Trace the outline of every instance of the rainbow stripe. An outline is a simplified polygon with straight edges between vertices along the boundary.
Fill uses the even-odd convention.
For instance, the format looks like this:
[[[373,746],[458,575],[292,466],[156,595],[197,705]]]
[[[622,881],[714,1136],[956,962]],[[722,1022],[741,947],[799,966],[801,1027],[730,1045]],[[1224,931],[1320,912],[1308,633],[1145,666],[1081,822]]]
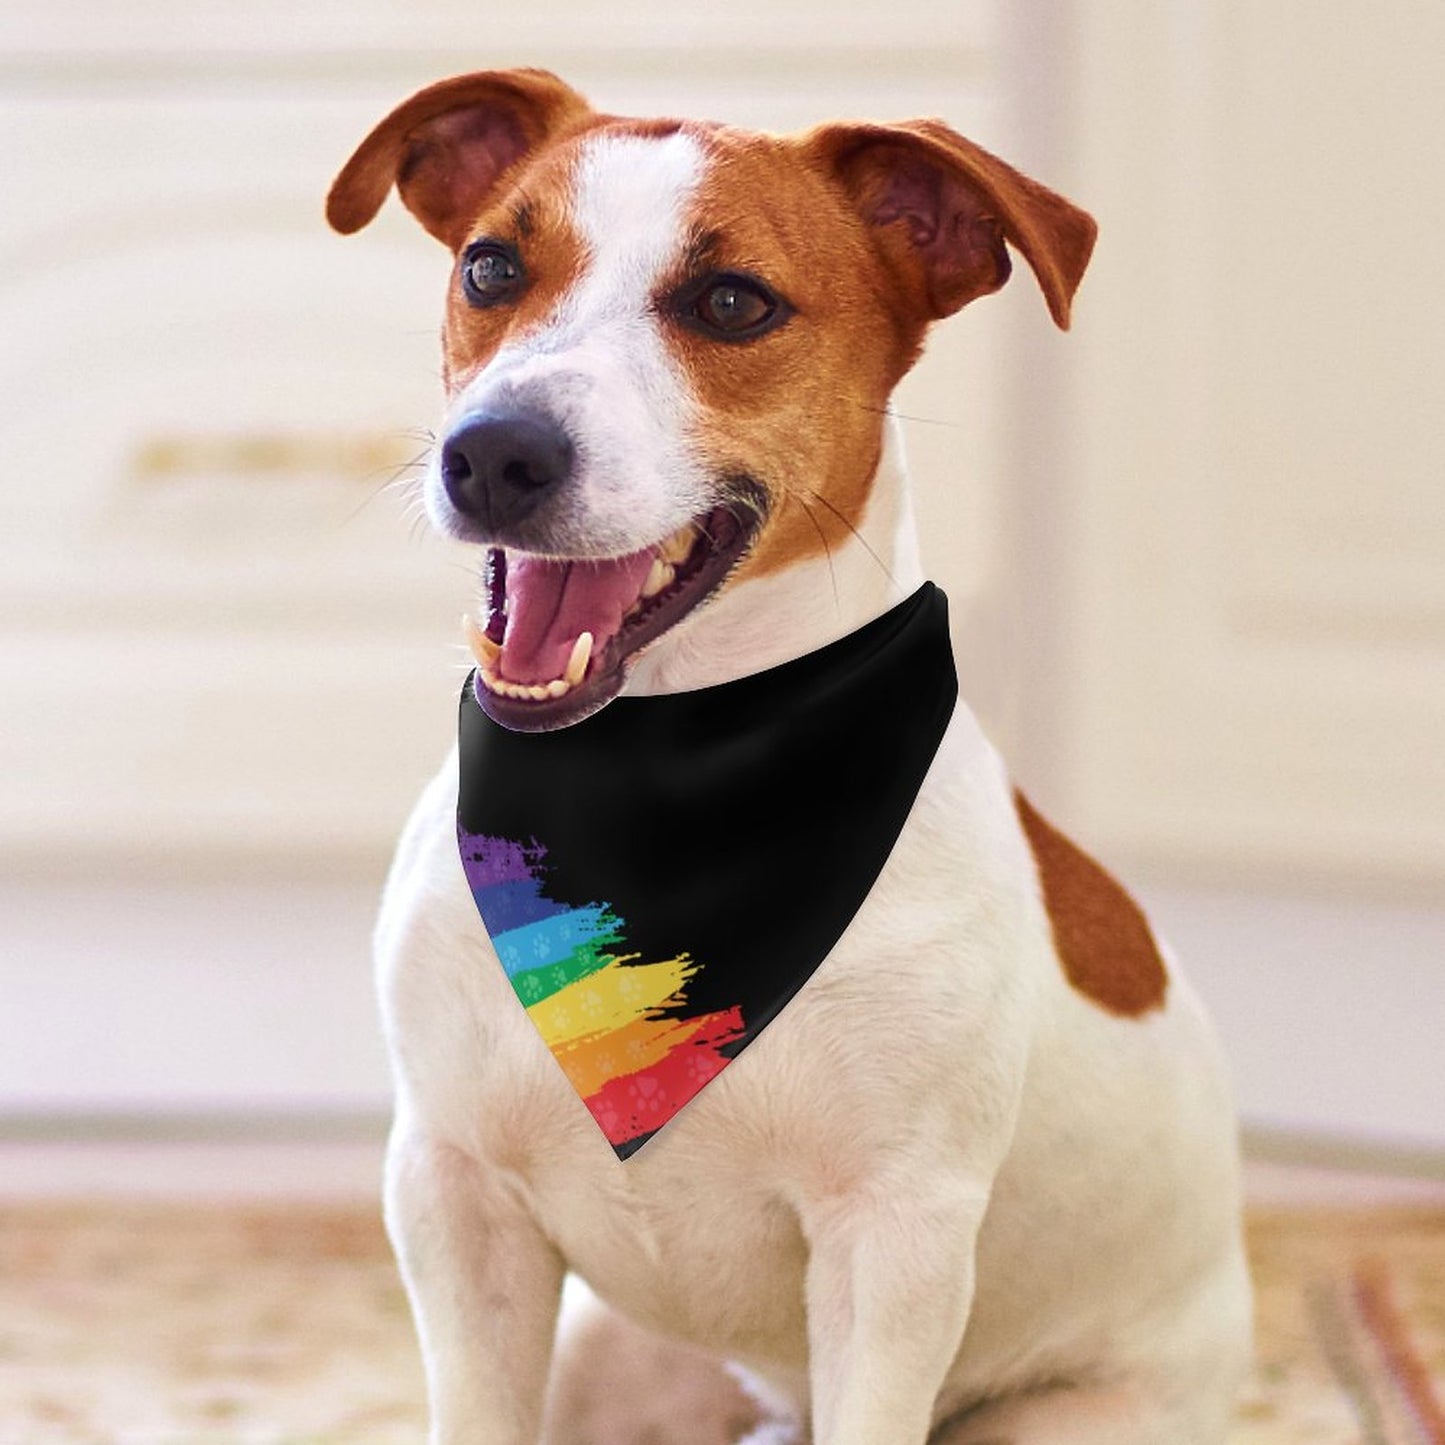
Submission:
[[[609,1141],[624,1158],[633,1146],[674,1116],[730,1059],[720,1050],[743,1035],[742,1008],[689,1014],[686,985],[700,967],[687,953],[651,962],[626,951],[626,924],[606,903],[568,904],[545,895],[546,849],[539,843],[461,832],[461,855],[472,893],[502,965],[530,1018]]]

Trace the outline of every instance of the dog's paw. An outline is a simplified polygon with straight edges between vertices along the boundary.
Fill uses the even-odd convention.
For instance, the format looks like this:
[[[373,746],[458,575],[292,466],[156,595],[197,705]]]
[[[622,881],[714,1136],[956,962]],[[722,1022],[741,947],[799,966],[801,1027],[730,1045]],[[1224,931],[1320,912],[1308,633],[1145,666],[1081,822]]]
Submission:
[[[741,1388],[744,1394],[756,1407],[757,1420],[751,1431],[740,1438],[736,1445],[809,1445],[809,1431],[797,1416],[792,1402],[782,1393],[757,1374],[736,1362],[727,1362],[722,1368]]]
[[[739,1445],[799,1445],[794,1436],[769,1434],[763,1410],[714,1357],[646,1331],[608,1309],[587,1292],[577,1289],[565,1313],[555,1356],[544,1445]]]
[[[794,1423],[775,1421],[762,1424],[738,1442],[738,1445],[807,1445],[807,1434]]]

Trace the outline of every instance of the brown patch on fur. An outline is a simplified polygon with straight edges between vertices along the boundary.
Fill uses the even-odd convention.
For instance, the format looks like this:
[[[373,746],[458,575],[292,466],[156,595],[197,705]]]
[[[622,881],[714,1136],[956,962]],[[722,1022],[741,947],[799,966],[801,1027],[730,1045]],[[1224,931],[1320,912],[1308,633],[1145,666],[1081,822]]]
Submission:
[[[973,299],[998,289],[1008,279],[1011,267],[1004,241],[1018,249],[1034,272],[1057,326],[1068,329],[1072,299],[1091,256],[1098,228],[1088,214],[936,119],[924,119],[889,126],[854,123],[823,125],[802,139],[804,144],[834,170],[853,198],[861,216],[875,230],[907,302],[933,320],[953,313]]]
[[[832,124],[789,138],[699,122],[622,118],[594,113],[582,97],[545,71],[513,70],[461,76],[429,87],[393,110],[362,143],[332,187],[327,213],[338,230],[353,231],[372,218],[393,182],[423,225],[457,252],[483,234],[514,242],[522,256],[529,284],[515,305],[471,308],[454,275],[444,334],[445,376],[453,391],[486,366],[501,345],[546,317],[585,262],[568,207],[573,162],[582,139],[603,130],[660,139],[684,130],[703,145],[710,163],[694,201],[685,258],[654,299],[670,345],[692,382],[704,418],[695,440],[716,477],[751,477],[769,492],[771,515],[732,580],[766,575],[840,547],[862,522],[882,448],[882,419],[890,393],[918,356],[929,323],[1003,284],[1010,272],[1006,240],[1027,258],[1061,327],[1089,256],[1095,229],[1089,216],[935,120],[896,125]],[[668,316],[670,291],[714,269],[747,271],[769,284],[793,309],[787,324],[745,343],[718,342]]]
[[[382,119],[363,140],[334,181],[327,198],[327,218],[334,228],[347,235],[371,221],[394,183],[406,205],[429,232],[456,250],[467,221],[506,173],[524,157],[581,122],[592,112],[584,99],[554,75],[541,69],[477,72],[444,80],[417,92]]]
[[[773,505],[770,520],[735,577],[760,576],[841,545],[861,519],[881,450],[881,415],[889,393],[919,352],[923,324],[879,302],[876,256],[843,191],[805,163],[795,141],[717,126],[694,130],[708,155],[709,165],[690,207],[694,231],[685,266],[670,282],[675,287],[711,269],[753,274],[786,300],[794,313],[784,325],[744,344],[721,343],[664,317],[669,345],[687,374],[705,419],[696,438],[715,475],[753,477],[767,488]]]
[[[1014,792],[1016,808],[1036,862],[1055,945],[1066,977],[1075,989],[1109,1012],[1126,1017],[1137,1017],[1164,1005],[1169,977],[1145,917],[1133,899],[1110,874],[1039,815],[1021,792]]]
[[[1033,267],[1056,321],[1067,327],[1070,302],[1088,259],[1096,228],[1088,215],[936,121],[895,126],[833,125],[788,138],[718,126],[691,128],[709,151],[710,164],[693,204],[692,276],[707,268],[746,271],[762,279],[794,308],[788,323],[745,344],[726,345],[674,324],[670,340],[708,417],[699,440],[717,475],[749,475],[768,488],[773,514],[734,579],[767,575],[839,547],[862,522],[881,451],[882,416],[893,388],[917,359],[928,323],[1001,286],[1010,274],[1005,240],[1019,249]]]
[[[475,307],[465,297],[457,271],[453,274],[443,331],[444,380],[449,393],[462,388],[487,365],[504,342],[517,340],[553,315],[565,291],[577,281],[586,266],[586,246],[574,226],[572,207],[576,166],[586,142],[601,132],[663,140],[683,124],[669,119],[635,120],[592,114],[571,124],[567,136],[520,163],[458,231],[454,249],[459,253],[475,240],[487,238],[511,242],[519,253],[528,283],[517,301],[494,307]]]
[[[462,288],[459,266],[453,269],[443,330],[444,380],[449,393],[459,389],[488,364],[502,344],[541,324],[554,312],[564,292],[575,282],[585,263],[583,240],[573,226],[570,207],[571,177],[579,142],[575,139],[543,151],[537,158],[519,167],[479,213],[469,218],[458,242],[458,252],[477,239],[486,238],[510,242],[519,254],[526,278],[525,289],[514,302],[491,307],[472,306]]]

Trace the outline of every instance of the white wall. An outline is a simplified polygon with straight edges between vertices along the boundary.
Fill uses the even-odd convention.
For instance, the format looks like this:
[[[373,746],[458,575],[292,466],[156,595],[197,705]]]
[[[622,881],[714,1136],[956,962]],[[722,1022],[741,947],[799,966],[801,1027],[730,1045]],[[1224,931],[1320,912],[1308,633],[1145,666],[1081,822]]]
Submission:
[[[1051,458],[1059,477],[1042,524],[1054,541],[1047,578],[1053,674],[1017,753],[1062,819],[1140,883],[1214,1007],[1237,1067],[1246,1116],[1265,1125],[1445,1144],[1445,1079],[1437,1045],[1445,995],[1445,415],[1439,403],[1445,286],[1437,255],[1445,214],[1445,173],[1434,151],[1445,124],[1445,11],[1428,0],[1401,0],[1329,18],[1305,1],[1192,0],[1021,7],[1015,66],[1045,58],[1027,89],[1056,119],[1044,132],[1102,224],[1100,242],[1079,302],[1076,345],[1056,365],[1069,416]]]
[[[1435,149],[1445,124],[1445,10],[1430,0],[1396,0],[1329,21],[1307,0],[1199,0],[1164,6],[1139,1],[1077,8],[1074,93],[1078,182],[1102,218],[1102,236],[1081,308],[1073,385],[1077,423],[1067,502],[1073,546],[1064,585],[1074,604],[1065,626],[1071,667],[1065,703],[1069,812],[1116,855],[1245,881],[1314,882],[1440,901],[1445,872],[1445,409],[1439,405],[1445,286],[1437,255],[1445,218],[1445,173]]]
[[[361,236],[342,240],[324,227],[320,207],[332,175],[376,119],[415,87],[448,71],[519,62],[552,63],[605,106],[647,114],[682,109],[790,129],[851,107],[864,114],[947,113],[972,130],[992,128],[991,50],[983,10],[917,4],[836,27],[825,4],[733,9],[721,30],[698,10],[661,4],[528,6],[487,18],[485,43],[456,43],[477,30],[474,6],[373,4],[248,7],[244,22],[218,5],[15,4],[0,14],[0,186],[24,202],[0,210],[0,431],[12,484],[0,490],[0,681],[8,724],[0,733],[0,863],[19,876],[87,873],[93,838],[126,863],[183,872],[287,867],[323,877],[380,859],[445,734],[462,672],[458,614],[475,586],[473,558],[409,531],[400,500],[384,487],[439,411],[437,331],[446,255],[395,203]],[[909,394],[926,416],[945,412],[948,426],[912,425],[919,463],[982,482],[933,493],[925,508],[942,570],[963,600],[992,556],[990,354],[1003,320],[997,313],[942,344],[929,381]]]
[[[0,1120],[24,1118],[31,1133],[48,1118],[118,1116],[128,1123],[174,1114],[278,1123],[291,1120],[378,1121],[386,1112],[389,1089],[367,965],[367,938],[377,890],[375,882],[66,883],[0,888],[7,946],[0,1028]],[[1445,1110],[1445,1072],[1411,1040],[1432,1040],[1445,1013],[1445,920],[1439,910],[1402,904],[1154,883],[1139,890],[1152,916],[1188,964],[1226,1039],[1246,1120],[1258,1129],[1402,1148],[1439,1147]]]
[[[1128,877],[1135,877],[1221,1019],[1247,1117],[1267,1125],[1445,1145],[1436,1040],[1445,967],[1445,591],[1442,413],[1433,402],[1445,291],[1433,265],[1445,194],[1432,139],[1445,129],[1439,7],[1399,0],[1332,27],[1302,0],[928,5],[747,4],[727,14],[642,0],[600,8],[575,0],[487,16],[455,3],[46,5],[20,0],[0,12],[0,185],[24,202],[0,211],[0,428],[13,481],[0,494],[0,1111],[377,1111],[387,1091],[364,961],[372,902],[391,837],[449,734],[460,671],[455,616],[473,586],[464,555],[409,536],[398,501],[377,488],[436,412],[435,327],[443,254],[393,206],[373,230],[342,242],[321,225],[319,203],[333,169],[382,110],[428,78],[485,64],[549,63],[610,108],[792,127],[834,115],[940,114],[1095,211],[1103,234],[1069,337],[1055,333],[1025,278],[943,330],[902,397],[930,567],[954,599],[964,685],[1039,800]]]
[[[60,882],[0,888],[0,914],[5,920],[4,1007],[0,1011],[0,1112],[29,1119],[118,1116],[133,1120],[150,1114],[381,1117],[389,1091],[368,966],[369,931],[379,889],[375,882],[275,880]]]

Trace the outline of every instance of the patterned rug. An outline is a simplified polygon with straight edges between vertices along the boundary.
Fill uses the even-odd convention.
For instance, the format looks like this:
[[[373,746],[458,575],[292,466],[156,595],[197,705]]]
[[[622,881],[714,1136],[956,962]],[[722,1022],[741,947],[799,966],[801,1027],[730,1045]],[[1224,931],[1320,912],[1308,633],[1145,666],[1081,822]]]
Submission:
[[[316,1207],[44,1206],[0,1206],[0,1442],[9,1445],[412,1445],[423,1438],[422,1383],[404,1298],[379,1225],[370,1209]],[[1258,1366],[1239,1411],[1233,1445],[1445,1445],[1445,1212],[1430,1210],[1331,1211],[1280,1209],[1254,1211],[1249,1234],[1258,1290]]]

